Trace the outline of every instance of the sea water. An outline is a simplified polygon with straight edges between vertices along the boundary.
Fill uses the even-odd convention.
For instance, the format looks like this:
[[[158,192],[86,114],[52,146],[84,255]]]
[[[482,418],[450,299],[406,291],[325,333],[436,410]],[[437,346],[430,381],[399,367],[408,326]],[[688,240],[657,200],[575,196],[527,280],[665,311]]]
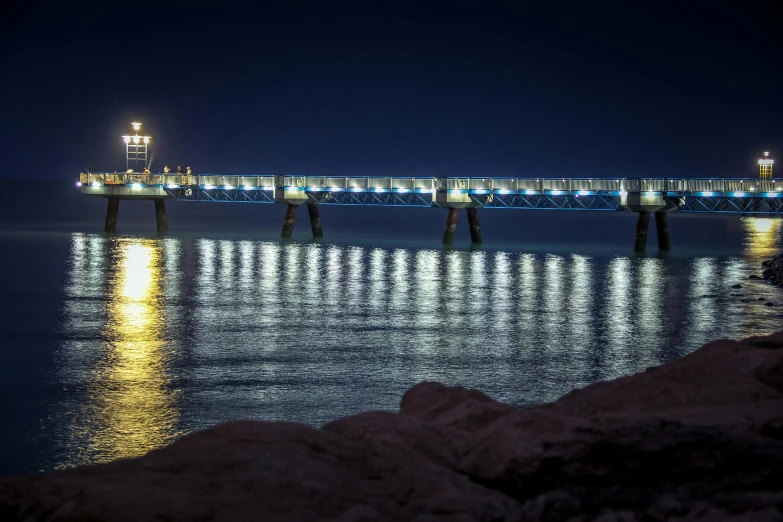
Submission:
[[[410,239],[393,227],[385,229],[354,223],[374,209],[336,209],[330,238],[330,208],[321,212],[328,238],[311,241],[302,222],[293,242],[275,238],[282,217],[269,208],[262,231],[255,231],[240,218],[227,230],[201,215],[187,219],[190,229],[181,232],[171,212],[172,232],[161,236],[149,232],[151,223],[114,236],[100,232],[100,212],[94,224],[40,223],[33,227],[8,227],[1,232],[3,345],[0,351],[0,419],[0,474],[28,473],[141,455],[190,432],[235,419],[285,420],[317,425],[366,410],[396,410],[403,393],[421,380],[477,388],[501,401],[523,408],[556,399],[574,388],[629,374],[684,356],[710,339],[770,333],[781,328],[783,306],[783,290],[747,278],[760,272],[760,262],[780,249],[781,219],[732,216],[672,216],[673,252],[658,254],[653,233],[645,256],[630,253],[634,219],[588,213],[503,211],[483,211],[485,237],[503,229],[503,237],[476,248],[463,239],[450,249],[438,244],[443,215],[432,209],[432,222],[414,224]],[[501,227],[499,220],[519,220]]]

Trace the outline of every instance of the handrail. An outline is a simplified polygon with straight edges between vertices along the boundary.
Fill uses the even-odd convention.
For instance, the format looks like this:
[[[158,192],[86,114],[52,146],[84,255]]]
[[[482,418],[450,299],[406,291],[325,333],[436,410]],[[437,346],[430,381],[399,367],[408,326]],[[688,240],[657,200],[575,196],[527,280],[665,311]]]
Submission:
[[[711,196],[726,195],[739,197],[746,196],[776,197],[783,194],[783,179],[759,178],[534,178],[508,177],[425,177],[367,176],[249,175],[203,174],[195,175],[164,173],[91,172],[80,174],[79,183],[86,186],[109,186],[116,185],[173,188],[195,187],[208,190],[301,190],[315,192],[353,191],[358,192],[404,192],[411,191],[429,193],[443,190],[483,194],[494,193],[498,194],[601,195],[621,195],[628,192],[649,192],[675,196]]]

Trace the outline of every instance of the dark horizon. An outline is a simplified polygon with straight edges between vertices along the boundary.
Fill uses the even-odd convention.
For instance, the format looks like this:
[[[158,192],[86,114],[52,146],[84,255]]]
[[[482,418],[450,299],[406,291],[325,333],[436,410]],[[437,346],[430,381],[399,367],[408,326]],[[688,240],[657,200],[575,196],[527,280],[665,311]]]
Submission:
[[[456,2],[373,4],[334,3],[192,4],[185,9],[149,6],[139,18],[125,18],[125,7],[17,4],[2,18],[3,66],[13,80],[3,85],[7,104],[1,136],[9,151],[0,177],[72,179],[82,169],[115,171],[124,169],[122,136],[136,119],[153,138],[156,169],[190,165],[196,173],[304,173],[314,175],[453,175],[585,177],[613,176],[720,177],[754,176],[762,150],[783,159],[783,105],[779,97],[783,51],[780,9],[771,2],[737,5],[727,2],[694,1],[682,6],[652,4],[591,6]]]

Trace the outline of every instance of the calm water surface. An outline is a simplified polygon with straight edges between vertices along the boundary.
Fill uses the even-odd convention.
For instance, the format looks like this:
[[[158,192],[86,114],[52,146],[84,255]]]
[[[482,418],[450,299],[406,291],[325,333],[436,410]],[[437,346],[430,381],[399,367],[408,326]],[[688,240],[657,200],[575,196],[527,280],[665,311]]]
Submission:
[[[0,473],[32,472],[139,455],[187,433],[223,421],[245,418],[298,421],[318,425],[337,417],[371,409],[395,410],[404,391],[417,382],[431,380],[479,388],[498,400],[521,406],[553,400],[575,387],[632,373],[681,356],[716,337],[736,338],[780,329],[782,308],[765,306],[758,296],[781,302],[780,290],[746,280],[759,270],[757,264],[780,248],[781,220],[741,218],[743,245],[738,255],[656,255],[640,256],[566,251],[452,250],[181,236],[157,238],[78,233],[32,238],[5,237],[5,245],[17,244],[18,251],[49,255],[50,248],[35,249],[39,241],[62,244],[66,273],[22,275],[7,283],[2,312],[14,319],[3,358],[10,366],[3,384],[4,416],[16,422],[4,436]],[[34,280],[56,278],[56,294],[36,294]],[[49,313],[56,323],[51,329],[39,325]]]

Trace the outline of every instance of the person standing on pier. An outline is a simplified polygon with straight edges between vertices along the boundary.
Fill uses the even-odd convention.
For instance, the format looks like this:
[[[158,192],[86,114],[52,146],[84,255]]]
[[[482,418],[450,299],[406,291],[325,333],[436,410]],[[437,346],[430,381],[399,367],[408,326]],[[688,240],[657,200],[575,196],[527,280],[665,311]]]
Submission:
[[[164,165],[164,173],[166,173],[166,174],[170,172],[170,169],[167,164],[165,167]]]

